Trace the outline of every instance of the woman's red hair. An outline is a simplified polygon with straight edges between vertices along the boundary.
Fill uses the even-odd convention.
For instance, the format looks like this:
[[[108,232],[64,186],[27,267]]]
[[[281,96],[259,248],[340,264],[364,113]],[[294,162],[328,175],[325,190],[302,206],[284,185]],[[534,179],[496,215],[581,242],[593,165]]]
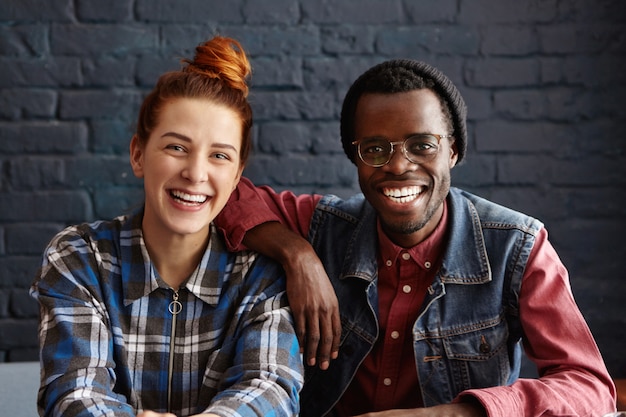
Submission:
[[[247,99],[249,90],[247,79],[251,73],[251,67],[245,52],[239,42],[231,38],[216,36],[210,40],[202,43],[196,47],[196,52],[193,60],[183,59],[184,67],[178,71],[167,72],[161,76],[153,90],[147,95],[142,104],[138,117],[136,135],[140,141],[145,144],[158,122],[159,113],[165,103],[169,100],[179,98],[201,98],[210,100],[234,110],[241,117],[242,127],[242,143],[240,155],[242,166],[246,163],[251,147],[252,110]]]

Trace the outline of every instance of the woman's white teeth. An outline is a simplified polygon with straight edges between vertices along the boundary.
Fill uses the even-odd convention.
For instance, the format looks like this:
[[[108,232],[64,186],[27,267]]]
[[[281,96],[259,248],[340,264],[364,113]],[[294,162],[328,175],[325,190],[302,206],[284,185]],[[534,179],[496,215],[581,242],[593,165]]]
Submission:
[[[197,194],[190,194],[175,190],[174,189],[171,193],[173,197],[179,200],[184,203],[194,203],[199,204],[204,203],[207,199],[207,195]]]

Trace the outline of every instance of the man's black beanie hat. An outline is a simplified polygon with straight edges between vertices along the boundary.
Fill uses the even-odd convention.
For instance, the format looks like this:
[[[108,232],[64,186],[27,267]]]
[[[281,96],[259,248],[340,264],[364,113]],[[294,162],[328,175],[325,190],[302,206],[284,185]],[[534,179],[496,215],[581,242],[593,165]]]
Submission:
[[[453,133],[458,151],[457,165],[463,160],[467,146],[467,129],[466,125],[467,107],[459,91],[449,78],[437,69],[423,62],[405,59],[397,59],[383,62],[374,66],[361,75],[350,87],[343,101],[340,126],[341,138],[344,151],[350,160],[355,164],[356,148],[352,143],[354,139],[354,114],[358,100],[363,93],[396,93],[410,91],[416,89],[411,83],[411,78],[420,77],[426,81],[430,80],[433,84],[432,89],[445,100],[451,113],[454,132]]]

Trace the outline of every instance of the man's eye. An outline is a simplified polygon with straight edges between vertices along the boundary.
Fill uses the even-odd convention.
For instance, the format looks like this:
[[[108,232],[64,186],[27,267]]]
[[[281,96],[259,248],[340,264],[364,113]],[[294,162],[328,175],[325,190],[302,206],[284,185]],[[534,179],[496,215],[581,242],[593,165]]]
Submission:
[[[420,143],[416,143],[412,144],[411,149],[416,151],[427,150],[431,149],[433,146],[433,144],[426,142],[418,142]]]
[[[435,152],[438,148],[437,142],[429,137],[417,138],[410,139],[406,142],[407,150],[412,153],[430,153]]]
[[[384,148],[382,146],[376,145],[370,145],[372,146],[368,146],[364,149],[364,153],[371,154],[375,154],[382,153],[384,152]]]

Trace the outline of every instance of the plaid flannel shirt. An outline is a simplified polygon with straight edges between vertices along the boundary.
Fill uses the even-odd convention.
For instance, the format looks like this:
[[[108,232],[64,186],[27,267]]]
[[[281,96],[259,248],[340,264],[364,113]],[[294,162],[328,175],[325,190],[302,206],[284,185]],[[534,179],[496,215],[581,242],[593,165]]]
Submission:
[[[283,271],[275,262],[248,251],[228,253],[222,239],[212,224],[210,243],[196,271],[177,292],[162,281],[152,266],[142,237],[141,226],[142,212],[132,216],[70,227],[59,233],[46,249],[40,272],[30,291],[40,304],[40,338],[42,377],[38,400],[40,416],[134,416],[141,410],[168,411],[180,416],[209,412],[224,416],[286,416],[299,414],[298,393],[302,386],[303,372],[299,348],[284,290],[285,280]]]

